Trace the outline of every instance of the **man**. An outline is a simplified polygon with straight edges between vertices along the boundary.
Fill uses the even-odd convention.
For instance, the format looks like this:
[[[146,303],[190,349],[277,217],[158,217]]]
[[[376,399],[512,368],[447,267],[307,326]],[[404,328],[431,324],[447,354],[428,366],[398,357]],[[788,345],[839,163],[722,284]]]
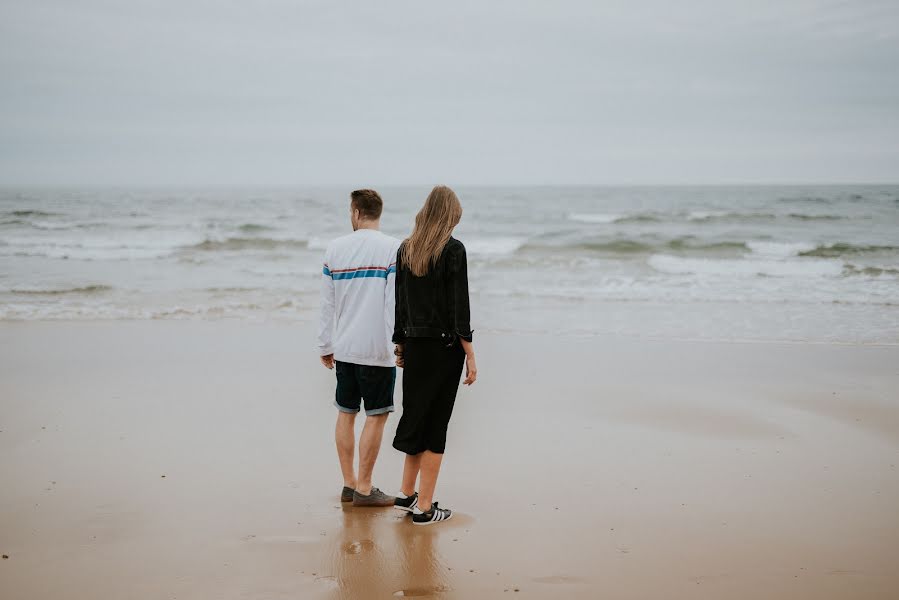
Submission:
[[[344,480],[341,502],[352,502],[354,506],[393,506],[395,499],[372,486],[372,474],[381,443],[383,430],[389,413],[394,411],[393,397],[396,371],[391,340],[394,326],[396,257],[400,241],[379,232],[383,202],[375,190],[363,189],[351,193],[350,216],[354,233],[333,240],[326,249],[322,280],[321,313],[318,341],[318,348],[322,364],[329,369],[336,369],[337,383],[335,404],[338,410],[335,438],[339,460]],[[366,418],[359,443],[359,464],[358,477],[354,469],[355,418],[364,399]]]

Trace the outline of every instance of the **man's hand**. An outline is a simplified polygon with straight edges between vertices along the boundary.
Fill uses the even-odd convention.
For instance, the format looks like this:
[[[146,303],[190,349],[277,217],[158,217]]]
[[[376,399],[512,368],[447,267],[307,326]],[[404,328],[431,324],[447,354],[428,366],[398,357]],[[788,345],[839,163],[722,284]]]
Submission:
[[[321,363],[328,369],[333,369],[335,364],[334,359],[334,354],[327,354],[329,355],[324,355],[320,357]]]
[[[404,368],[404,344],[397,344],[394,353],[396,357],[396,367]]]
[[[466,369],[466,377],[462,384],[471,386],[477,379],[477,369],[474,352],[466,353],[466,359],[465,363]]]

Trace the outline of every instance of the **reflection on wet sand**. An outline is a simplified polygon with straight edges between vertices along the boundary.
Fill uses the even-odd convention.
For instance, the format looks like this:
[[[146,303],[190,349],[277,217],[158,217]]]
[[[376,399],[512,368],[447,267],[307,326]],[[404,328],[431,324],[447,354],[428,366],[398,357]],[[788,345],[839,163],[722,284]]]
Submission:
[[[366,509],[343,506],[343,527],[330,552],[331,569],[336,581],[334,597],[343,600],[364,598],[407,597],[428,597],[450,589],[445,567],[436,548],[440,532],[428,527],[414,527],[403,514],[392,509]]]
[[[400,532],[399,556],[403,586],[395,592],[395,596],[418,597],[427,596],[450,589],[447,579],[448,569],[442,562],[434,547],[439,531],[432,527],[414,526],[407,521]]]

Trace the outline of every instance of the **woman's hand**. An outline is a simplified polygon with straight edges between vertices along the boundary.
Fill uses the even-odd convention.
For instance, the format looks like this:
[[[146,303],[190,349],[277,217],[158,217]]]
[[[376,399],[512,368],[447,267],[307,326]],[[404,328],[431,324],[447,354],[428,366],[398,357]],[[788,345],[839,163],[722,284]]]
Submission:
[[[466,365],[466,377],[462,384],[466,385],[470,385],[476,382],[477,376],[477,369],[474,352],[466,353],[465,367]]]
[[[466,370],[466,377],[462,384],[471,386],[477,379],[477,368],[475,359],[475,355],[472,342],[460,338],[461,344],[466,356],[465,362]]]
[[[402,368],[404,367],[404,344],[396,344],[394,353],[396,357],[396,366]]]

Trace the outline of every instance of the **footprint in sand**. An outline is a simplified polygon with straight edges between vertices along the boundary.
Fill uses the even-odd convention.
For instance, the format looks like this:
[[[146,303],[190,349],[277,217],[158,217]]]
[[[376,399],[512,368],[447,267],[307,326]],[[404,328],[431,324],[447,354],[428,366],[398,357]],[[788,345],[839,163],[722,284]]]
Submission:
[[[339,582],[336,576],[316,576],[313,581],[318,584],[334,590],[337,590],[339,587]]]
[[[346,554],[358,554],[373,549],[375,545],[372,540],[360,540],[362,541],[357,541],[346,544],[343,549]]]

